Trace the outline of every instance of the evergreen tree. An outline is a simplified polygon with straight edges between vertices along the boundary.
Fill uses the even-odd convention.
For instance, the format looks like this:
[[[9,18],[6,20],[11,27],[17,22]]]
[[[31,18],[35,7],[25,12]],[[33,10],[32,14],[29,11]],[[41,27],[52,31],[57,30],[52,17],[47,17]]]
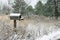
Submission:
[[[26,4],[24,0],[15,0],[14,2],[14,6],[13,4],[14,11],[13,12],[15,13],[19,13],[24,14],[25,10],[25,6]]]
[[[32,14],[34,13],[34,10],[31,5],[27,7],[27,12],[31,12],[29,13]]]
[[[50,16],[55,16],[55,17],[57,20],[60,15],[59,12],[60,10],[58,10],[60,7],[59,5],[60,1],[58,0],[48,0],[46,4],[47,6],[47,10],[46,11],[50,13]]]
[[[38,15],[42,15],[42,10],[43,12],[42,7],[43,9],[43,4],[41,2],[40,0],[39,3],[38,1],[35,7],[35,13]]]
[[[52,17],[54,14],[54,9],[53,0],[48,0],[46,4],[45,5],[44,15],[47,16],[48,16]]]

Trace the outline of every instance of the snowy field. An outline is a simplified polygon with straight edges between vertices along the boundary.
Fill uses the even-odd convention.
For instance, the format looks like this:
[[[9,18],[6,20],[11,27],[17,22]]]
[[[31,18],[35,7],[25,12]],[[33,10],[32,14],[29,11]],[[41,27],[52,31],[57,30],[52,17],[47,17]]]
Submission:
[[[13,20],[10,20],[8,15],[4,15],[0,16],[0,40],[60,40],[60,18],[59,20],[51,19],[50,19],[46,17],[40,16],[42,17],[38,16],[32,16],[28,18],[26,17],[25,16],[24,20],[19,21],[18,19],[17,22],[17,34],[14,33],[13,28]]]

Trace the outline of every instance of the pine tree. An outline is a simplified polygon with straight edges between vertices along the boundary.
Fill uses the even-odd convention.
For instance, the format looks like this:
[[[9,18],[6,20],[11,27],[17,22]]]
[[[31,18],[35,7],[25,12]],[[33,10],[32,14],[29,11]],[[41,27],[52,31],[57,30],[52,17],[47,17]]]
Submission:
[[[31,5],[27,7],[27,11],[31,13],[29,14],[33,14],[34,12],[34,10],[32,6]]]
[[[13,12],[15,13],[19,13],[24,14],[25,10],[25,6],[26,4],[24,0],[15,0],[14,2],[14,6],[13,4],[14,11]]]
[[[35,8],[35,13],[38,15],[42,15],[42,8],[43,6],[40,0],[36,5]]]
[[[53,17],[54,15],[57,20],[60,15],[59,12],[60,11],[59,8],[60,1],[58,0],[48,0],[47,5],[48,6],[47,9],[50,10],[51,9],[52,10],[48,12],[52,12],[50,13],[51,15],[52,13]],[[50,6],[50,9],[49,8]]]
[[[46,7],[44,11],[45,11],[45,15],[48,16],[53,17],[54,13],[54,7],[53,3],[54,5],[53,0],[48,0],[46,4],[45,3],[45,7]]]

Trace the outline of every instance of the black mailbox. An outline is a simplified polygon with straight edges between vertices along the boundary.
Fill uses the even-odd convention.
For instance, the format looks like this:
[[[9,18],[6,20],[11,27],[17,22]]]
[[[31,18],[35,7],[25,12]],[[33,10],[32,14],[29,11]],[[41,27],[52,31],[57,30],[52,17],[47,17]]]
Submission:
[[[20,20],[21,18],[21,14],[19,13],[10,13],[10,19],[13,20]]]

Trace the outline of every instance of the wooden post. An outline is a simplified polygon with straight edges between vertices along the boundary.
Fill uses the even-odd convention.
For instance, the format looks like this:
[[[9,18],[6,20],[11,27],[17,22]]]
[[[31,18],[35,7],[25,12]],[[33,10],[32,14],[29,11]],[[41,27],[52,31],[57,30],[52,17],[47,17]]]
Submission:
[[[14,28],[16,28],[16,20],[14,20]]]
[[[14,20],[14,32],[16,32],[16,20]]]

